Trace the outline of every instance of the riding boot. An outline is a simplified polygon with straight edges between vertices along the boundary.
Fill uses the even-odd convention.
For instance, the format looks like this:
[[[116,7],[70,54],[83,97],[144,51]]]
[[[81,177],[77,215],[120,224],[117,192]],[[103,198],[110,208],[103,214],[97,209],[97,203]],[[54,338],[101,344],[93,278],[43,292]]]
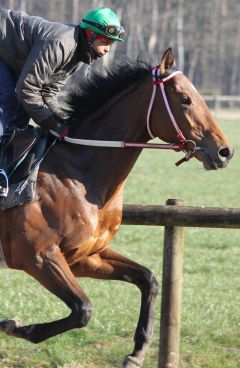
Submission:
[[[8,178],[6,173],[4,169],[0,169],[0,183],[1,181],[0,190],[0,197],[7,197],[9,189],[8,184]]]
[[[8,191],[8,178],[6,173],[4,169],[0,168],[0,197],[7,197]],[[4,150],[4,146],[2,142],[0,142],[0,167],[2,167],[3,159]]]
[[[9,189],[8,184],[8,177],[6,171],[5,172],[6,166],[6,158],[5,156],[6,152],[6,148],[9,146],[13,139],[15,134],[15,130],[13,130],[6,135],[1,137],[0,140],[0,197],[7,197]]]

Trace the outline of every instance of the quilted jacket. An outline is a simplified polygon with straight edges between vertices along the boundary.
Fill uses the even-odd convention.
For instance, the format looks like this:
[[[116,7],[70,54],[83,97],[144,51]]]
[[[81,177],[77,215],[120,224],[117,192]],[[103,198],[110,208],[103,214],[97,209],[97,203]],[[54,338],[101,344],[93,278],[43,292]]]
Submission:
[[[79,26],[46,21],[40,17],[30,16],[23,12],[0,9],[0,58],[12,72],[16,80],[16,93],[21,104],[32,119],[39,124],[46,119],[53,113],[59,117],[64,119],[63,113],[57,101],[57,95],[65,84],[70,76],[84,63],[90,65],[94,57],[89,47],[82,31]]]

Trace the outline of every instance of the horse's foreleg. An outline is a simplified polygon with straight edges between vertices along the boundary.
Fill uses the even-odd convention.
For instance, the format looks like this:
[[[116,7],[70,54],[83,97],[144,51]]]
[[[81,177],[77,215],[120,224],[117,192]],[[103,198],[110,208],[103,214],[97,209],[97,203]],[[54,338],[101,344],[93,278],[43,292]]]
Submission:
[[[99,254],[81,260],[71,268],[75,276],[85,276],[99,279],[120,280],[129,282],[134,284],[141,290],[141,308],[138,323],[135,334],[135,344],[133,352],[131,355],[126,356],[122,364],[122,368],[134,368],[141,367],[143,363],[146,350],[150,342],[152,332],[154,312],[154,304],[158,289],[157,281],[151,271],[144,267],[122,256],[108,248]]]
[[[32,259],[26,266],[24,270],[38,281],[46,288],[66,303],[66,304],[71,310],[71,314],[67,317],[57,321],[40,324],[33,324],[26,326],[20,326],[18,321],[14,319],[0,321],[0,330],[10,335],[28,340],[32,342],[37,343],[56,335],[75,328],[79,328],[85,326],[89,320],[92,307],[90,302],[77,282],[65,260],[57,246],[53,247],[43,255],[36,256],[35,263]]]

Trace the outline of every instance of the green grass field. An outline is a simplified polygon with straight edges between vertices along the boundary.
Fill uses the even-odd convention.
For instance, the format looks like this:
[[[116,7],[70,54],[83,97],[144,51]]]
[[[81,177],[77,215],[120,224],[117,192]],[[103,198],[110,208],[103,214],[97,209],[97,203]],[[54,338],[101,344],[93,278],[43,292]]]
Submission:
[[[192,228],[186,230],[181,339],[181,368],[240,368],[240,259],[239,230],[207,229]],[[69,332],[37,345],[0,334],[0,367],[29,368],[61,367],[68,368],[119,368],[123,356],[132,351],[134,334],[139,310],[139,292],[135,287],[124,283],[81,279],[80,283],[93,302],[94,310],[91,320],[86,328]],[[150,204],[164,204],[167,198],[180,198],[185,200],[186,205],[201,206],[240,207],[239,185],[240,177],[240,127],[237,122],[222,122],[222,126],[235,148],[235,155],[227,169],[206,172],[198,161],[193,160],[177,168],[173,165],[182,155],[174,152],[156,151],[147,150],[141,155],[128,180],[125,191],[125,203]],[[60,301],[50,294],[29,277],[21,272],[0,269],[0,318],[19,316],[25,324],[50,321],[67,315],[69,311]],[[122,226],[112,245],[116,250],[153,270],[161,284],[163,228],[136,226]],[[160,295],[157,300],[154,337],[145,361],[144,368],[156,368],[158,355],[160,300]]]

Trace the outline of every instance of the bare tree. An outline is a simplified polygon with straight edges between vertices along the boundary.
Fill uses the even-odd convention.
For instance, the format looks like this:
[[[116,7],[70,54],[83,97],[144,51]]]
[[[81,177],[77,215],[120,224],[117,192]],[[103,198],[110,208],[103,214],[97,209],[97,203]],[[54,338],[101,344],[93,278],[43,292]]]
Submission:
[[[169,46],[173,47],[179,68],[185,72],[198,88],[204,92],[213,93],[240,94],[240,11],[239,0],[203,0],[199,1],[185,0],[62,0],[0,0],[0,8],[21,9],[32,15],[38,15],[50,20],[55,21],[78,23],[85,12],[92,8],[105,6],[114,9],[120,17],[126,30],[125,42],[114,44],[109,57],[104,59],[103,65],[112,59],[127,55],[133,58],[140,56],[147,60],[158,63],[162,53]]]
[[[185,63],[184,56],[184,50],[183,31],[183,26],[184,8],[184,0],[178,0],[178,11],[177,30],[177,37],[178,45],[177,43],[178,55],[178,66],[180,70],[184,70],[184,61]]]
[[[159,17],[158,0],[153,0],[152,3],[152,8],[151,21],[149,25],[151,32],[149,38],[148,47],[148,51],[150,55],[153,54],[157,44],[159,31]]]

